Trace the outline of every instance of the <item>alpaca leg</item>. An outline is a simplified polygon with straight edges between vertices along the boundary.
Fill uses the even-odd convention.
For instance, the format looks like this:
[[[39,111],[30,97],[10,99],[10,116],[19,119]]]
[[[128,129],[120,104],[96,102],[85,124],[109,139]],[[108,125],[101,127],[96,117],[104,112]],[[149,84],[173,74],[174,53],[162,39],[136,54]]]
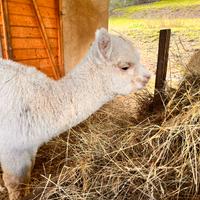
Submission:
[[[19,200],[23,197],[25,193],[24,186],[29,182],[31,173],[31,169],[32,165],[31,158],[29,153],[25,151],[14,151],[6,154],[2,155],[1,160],[3,172],[3,179],[6,187],[8,191],[10,200]]]
[[[4,183],[2,177],[1,162],[0,164],[0,193],[4,191],[5,187],[4,188]]]
[[[0,177],[0,193],[4,191],[5,190],[4,183],[2,177]]]
[[[35,163],[36,156],[37,152],[37,148],[31,148],[33,149],[29,149],[29,153],[31,158],[31,169],[33,170]]]

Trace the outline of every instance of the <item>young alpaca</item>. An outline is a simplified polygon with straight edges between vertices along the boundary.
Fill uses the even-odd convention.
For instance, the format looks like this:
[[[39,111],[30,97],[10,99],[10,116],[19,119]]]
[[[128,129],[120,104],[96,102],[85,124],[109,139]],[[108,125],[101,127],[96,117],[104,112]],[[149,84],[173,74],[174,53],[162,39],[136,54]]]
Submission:
[[[104,104],[112,99],[117,95],[126,95],[139,89],[143,88],[150,78],[149,72],[140,64],[139,55],[136,49],[132,46],[131,42],[119,36],[110,35],[106,30],[102,28],[96,32],[96,38],[84,60],[78,65],[65,77],[58,81],[52,80],[38,71],[34,68],[27,68],[21,64],[6,60],[0,60],[0,156],[0,160],[3,173],[3,179],[8,190],[10,200],[19,200],[23,195],[20,184],[28,183],[38,148],[47,141],[81,122],[97,110]]]

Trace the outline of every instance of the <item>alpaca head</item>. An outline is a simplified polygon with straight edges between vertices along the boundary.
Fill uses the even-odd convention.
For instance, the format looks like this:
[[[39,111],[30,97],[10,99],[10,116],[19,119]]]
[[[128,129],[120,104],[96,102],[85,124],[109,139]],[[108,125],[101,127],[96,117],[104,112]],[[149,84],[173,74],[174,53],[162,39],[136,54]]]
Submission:
[[[102,28],[97,31],[95,40],[91,48],[92,56],[95,63],[97,63],[97,67],[101,67],[104,75],[105,75],[104,80],[105,83],[114,94],[125,95],[143,88],[147,83],[150,78],[150,74],[146,68],[140,63],[140,58],[139,53],[136,48],[134,48],[131,42],[124,38],[120,36],[110,35],[106,29]]]

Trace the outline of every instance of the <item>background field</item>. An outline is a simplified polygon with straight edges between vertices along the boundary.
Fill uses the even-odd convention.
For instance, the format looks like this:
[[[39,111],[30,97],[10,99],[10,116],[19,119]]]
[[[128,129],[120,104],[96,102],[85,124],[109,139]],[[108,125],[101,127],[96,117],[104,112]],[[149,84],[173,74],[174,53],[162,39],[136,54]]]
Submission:
[[[175,79],[179,79],[181,75],[177,74],[177,70],[182,70],[186,65],[191,56],[196,50],[200,48],[200,42],[199,38],[200,34],[200,0],[185,0],[181,1],[177,0],[161,0],[161,1],[148,4],[131,6],[123,8],[119,8],[111,11],[111,15],[109,23],[109,27],[111,31],[115,32],[119,32],[127,36],[132,39],[135,44],[135,46],[139,47],[141,52],[143,61],[149,68],[152,72],[155,72],[157,59],[158,44],[159,30],[169,28],[172,30],[172,35],[171,40],[169,62],[169,67],[168,80],[170,75],[170,77]]]

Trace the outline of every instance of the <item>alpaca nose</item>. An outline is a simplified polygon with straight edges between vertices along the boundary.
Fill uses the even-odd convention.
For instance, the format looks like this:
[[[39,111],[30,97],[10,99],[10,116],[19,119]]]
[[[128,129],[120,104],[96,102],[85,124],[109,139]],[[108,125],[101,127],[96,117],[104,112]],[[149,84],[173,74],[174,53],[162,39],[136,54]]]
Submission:
[[[145,74],[144,77],[145,82],[148,82],[151,77],[150,72],[149,74]]]
[[[150,76],[152,75],[148,74],[143,77],[146,77],[144,78],[148,80],[152,77]]]

